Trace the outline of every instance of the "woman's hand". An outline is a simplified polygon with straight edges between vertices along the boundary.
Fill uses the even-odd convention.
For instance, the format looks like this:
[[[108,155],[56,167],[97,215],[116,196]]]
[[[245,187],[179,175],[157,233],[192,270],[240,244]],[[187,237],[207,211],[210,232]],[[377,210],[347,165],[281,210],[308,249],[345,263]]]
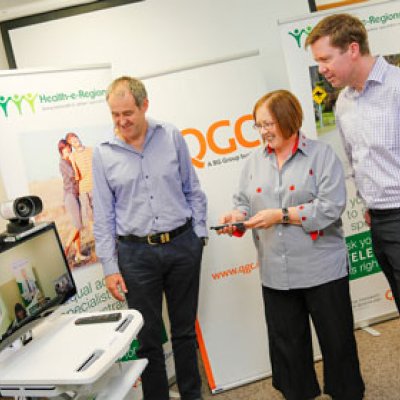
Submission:
[[[260,211],[244,223],[246,228],[251,228],[266,229],[270,227],[275,224],[281,223],[282,219],[282,211],[279,209],[266,209]]]
[[[219,224],[229,224],[237,222],[241,222],[245,220],[245,216],[241,211],[237,210],[232,210],[232,211],[228,213],[223,215],[219,220]],[[228,226],[226,227],[221,229],[216,232],[219,234],[227,234],[232,235],[233,233],[236,229],[237,228],[232,226]]]

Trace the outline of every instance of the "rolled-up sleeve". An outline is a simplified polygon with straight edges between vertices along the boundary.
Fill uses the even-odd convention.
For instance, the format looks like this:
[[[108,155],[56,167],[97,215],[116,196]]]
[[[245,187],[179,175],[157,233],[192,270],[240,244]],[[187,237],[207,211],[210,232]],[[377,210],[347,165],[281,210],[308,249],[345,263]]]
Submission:
[[[303,204],[297,206],[298,212],[302,225],[303,229],[307,232],[322,230],[338,220],[344,211],[346,203],[346,191],[343,167],[341,162],[328,144],[319,153],[315,170],[316,176],[316,197],[310,202]]]

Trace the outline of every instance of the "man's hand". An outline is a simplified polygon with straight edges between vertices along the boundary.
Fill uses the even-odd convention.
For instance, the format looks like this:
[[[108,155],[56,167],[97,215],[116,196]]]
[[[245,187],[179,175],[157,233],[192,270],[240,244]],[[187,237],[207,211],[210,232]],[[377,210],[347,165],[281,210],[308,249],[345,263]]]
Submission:
[[[106,276],[105,279],[106,287],[114,298],[120,301],[125,301],[125,297],[121,294],[121,290],[123,293],[127,293],[127,289],[123,278],[121,274],[120,273],[116,273]]]
[[[370,214],[368,209],[367,208],[364,214],[364,218],[366,223],[370,228],[371,224],[371,219]]]

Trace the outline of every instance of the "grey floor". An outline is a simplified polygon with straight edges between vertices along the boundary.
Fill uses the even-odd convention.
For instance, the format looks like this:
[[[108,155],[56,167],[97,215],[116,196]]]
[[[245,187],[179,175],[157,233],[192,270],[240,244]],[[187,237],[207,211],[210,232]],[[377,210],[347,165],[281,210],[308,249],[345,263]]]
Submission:
[[[398,318],[372,326],[381,334],[378,336],[373,336],[365,331],[361,330],[356,330],[356,336],[362,372],[366,387],[366,394],[364,400],[400,400],[400,320]],[[229,390],[219,394],[213,395],[208,388],[202,364],[200,362],[203,385],[203,400],[283,400],[283,397],[272,387],[270,378],[265,379],[234,389]],[[319,381],[322,383],[322,361],[315,364]],[[317,400],[329,400],[330,396],[320,396]],[[171,390],[176,391],[176,387],[174,385]]]
[[[356,330],[356,336],[362,372],[366,387],[366,391],[365,400],[400,400],[400,320],[397,318],[373,326],[374,329],[380,332],[380,336],[373,336],[365,331],[361,330]],[[234,389],[219,394],[213,395],[208,388],[202,366],[201,370],[203,381],[203,400],[281,400],[284,398],[272,387],[270,378],[265,379]],[[316,362],[316,368],[319,380],[322,383],[322,362]],[[330,398],[329,396],[320,396],[318,400],[326,400]]]

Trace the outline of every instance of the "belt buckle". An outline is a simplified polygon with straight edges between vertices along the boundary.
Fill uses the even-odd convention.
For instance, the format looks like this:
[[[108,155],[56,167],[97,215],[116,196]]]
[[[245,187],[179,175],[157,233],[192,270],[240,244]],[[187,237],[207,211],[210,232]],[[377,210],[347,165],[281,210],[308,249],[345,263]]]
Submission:
[[[164,244],[170,242],[170,236],[169,232],[165,232],[167,233],[163,233],[159,234],[161,244]],[[157,236],[154,234],[152,235],[147,235],[147,243],[151,245],[156,245],[160,243],[155,242],[152,241],[152,237]]]
[[[162,233],[160,236],[162,245],[163,244],[168,243],[170,240],[170,236],[169,232],[165,232],[167,233]]]
[[[152,242],[151,238],[155,235],[150,234],[152,235],[148,234],[150,235],[147,235],[147,243],[150,245],[156,245],[157,243]]]

